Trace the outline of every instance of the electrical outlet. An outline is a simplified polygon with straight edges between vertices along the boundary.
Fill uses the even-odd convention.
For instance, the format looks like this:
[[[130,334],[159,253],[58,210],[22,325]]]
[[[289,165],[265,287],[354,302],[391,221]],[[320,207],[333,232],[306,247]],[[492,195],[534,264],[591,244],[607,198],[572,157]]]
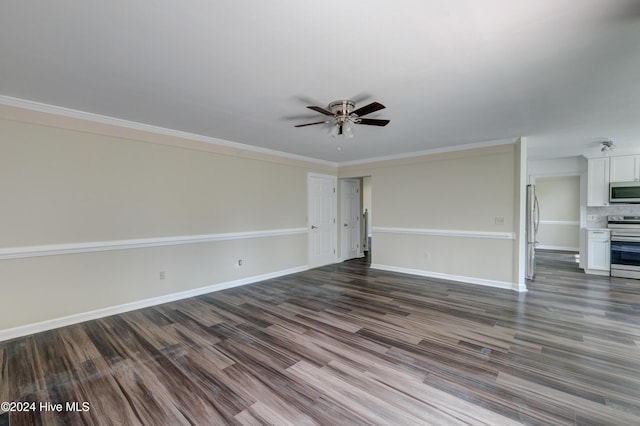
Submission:
[[[496,216],[494,219],[496,225],[504,225],[505,223],[505,217],[501,216]]]
[[[161,280],[165,280],[166,278],[166,272],[164,271],[160,271],[159,274],[159,279]]]
[[[598,220],[598,216],[596,215],[588,215],[587,218],[588,221],[596,221]]]

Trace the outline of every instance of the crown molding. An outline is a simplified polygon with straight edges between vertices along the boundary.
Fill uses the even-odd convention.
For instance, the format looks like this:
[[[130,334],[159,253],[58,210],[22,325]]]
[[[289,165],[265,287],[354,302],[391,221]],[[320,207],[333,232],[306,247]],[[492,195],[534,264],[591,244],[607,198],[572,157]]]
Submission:
[[[372,157],[366,159],[342,162],[334,162],[255,146],[178,130],[161,127],[83,111],[4,95],[0,95],[0,105],[12,107],[59,116],[108,125],[155,134],[183,139],[260,154],[300,161],[337,168],[361,165],[393,160],[406,159],[423,156],[511,144],[516,143],[519,138],[511,138],[445,147],[386,156]]]
[[[338,167],[344,167],[362,165],[386,161],[398,160],[424,156],[445,153],[468,150],[482,148],[505,145],[514,144],[521,138],[507,138],[509,139],[504,139],[482,142],[445,147],[394,155],[368,158],[368,159],[350,161],[338,163]]]
[[[12,107],[54,115],[82,120],[124,128],[167,136],[179,138],[251,152],[327,166],[337,167],[339,163],[273,150],[211,137],[178,130],[171,129],[92,113],[13,97],[0,95],[0,105]]]

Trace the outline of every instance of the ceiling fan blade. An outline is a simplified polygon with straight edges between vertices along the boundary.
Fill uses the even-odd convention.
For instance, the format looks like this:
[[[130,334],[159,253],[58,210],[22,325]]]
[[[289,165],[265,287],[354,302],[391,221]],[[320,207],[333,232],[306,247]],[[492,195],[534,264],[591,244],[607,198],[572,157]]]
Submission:
[[[378,126],[386,126],[390,121],[391,120],[384,119],[380,119],[362,118],[357,124],[373,125]]]
[[[289,115],[281,117],[282,120],[291,121],[308,121],[316,119],[316,120],[320,118],[316,115],[318,114],[313,113],[309,113],[292,115]]]
[[[323,108],[316,106],[307,106],[307,108],[311,109],[320,113],[330,116],[334,116],[335,115],[331,112]]]
[[[373,102],[369,104],[355,110],[351,113],[359,116],[363,116],[371,113],[385,108],[385,106],[377,102]]]
[[[348,98],[352,101],[357,105],[357,104],[362,103],[373,97],[372,95],[368,93],[363,92],[351,97]]]
[[[295,127],[303,127],[307,126],[320,124],[329,123],[329,120],[323,120],[325,121],[320,121],[311,123],[296,125],[293,126]]]

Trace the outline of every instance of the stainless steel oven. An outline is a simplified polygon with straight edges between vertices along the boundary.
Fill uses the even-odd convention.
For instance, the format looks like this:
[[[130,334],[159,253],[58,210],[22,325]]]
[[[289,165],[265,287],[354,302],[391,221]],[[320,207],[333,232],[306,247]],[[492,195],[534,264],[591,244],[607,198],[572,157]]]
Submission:
[[[640,279],[640,216],[608,216],[608,226],[611,230],[611,269],[610,275],[616,277],[622,277]]]

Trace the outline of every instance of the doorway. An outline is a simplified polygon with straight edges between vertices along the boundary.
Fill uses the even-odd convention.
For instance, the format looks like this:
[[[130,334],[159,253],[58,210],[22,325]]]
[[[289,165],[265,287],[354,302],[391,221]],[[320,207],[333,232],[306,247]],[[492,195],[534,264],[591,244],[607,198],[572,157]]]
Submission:
[[[362,209],[363,213],[362,234],[362,245],[364,254],[371,262],[372,240],[372,176],[366,176],[362,178]]]
[[[343,260],[348,260],[363,256],[362,252],[361,237],[361,184],[361,179],[340,179],[341,211],[341,252]]]
[[[549,250],[578,252],[580,245],[581,208],[580,203],[580,176],[555,176],[551,177],[539,177],[535,178],[536,194],[540,204],[540,223],[537,236],[537,248]]]
[[[356,258],[365,258],[369,264],[371,260],[371,247],[372,243],[371,239],[372,185],[372,180],[371,176],[363,176],[340,179],[340,204],[339,208],[340,214],[339,231],[341,254],[340,258],[344,261]]]

